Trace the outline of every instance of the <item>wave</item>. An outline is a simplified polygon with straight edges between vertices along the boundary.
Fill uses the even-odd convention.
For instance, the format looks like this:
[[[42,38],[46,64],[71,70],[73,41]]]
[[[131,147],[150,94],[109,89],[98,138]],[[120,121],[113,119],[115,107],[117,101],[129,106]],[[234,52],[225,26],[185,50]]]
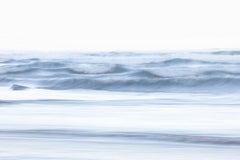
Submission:
[[[24,90],[28,89],[28,87],[21,85],[13,84],[11,87],[12,90]]]
[[[44,72],[50,72],[54,73],[55,72],[59,72],[73,74],[100,74],[115,73],[119,73],[127,71],[128,70],[121,65],[117,64],[111,64],[113,65],[107,64],[76,64],[72,66],[66,63],[68,63],[69,62],[64,62],[67,64],[55,62],[38,62],[36,63],[16,65],[4,66],[0,69],[0,74],[4,75],[15,74],[27,74],[35,72],[36,73],[41,71]]]
[[[75,138],[73,139],[80,138],[109,138],[113,139],[132,140],[144,141],[165,142],[188,143],[196,144],[227,145],[235,145],[239,146],[240,144],[240,137],[221,136],[205,135],[183,134],[162,133],[150,132],[105,132],[101,131],[97,132],[97,131],[73,130],[69,130],[55,129],[51,130],[47,129],[46,130],[42,129],[36,130],[32,129],[34,130],[0,130],[0,134],[3,134],[19,136],[24,136],[34,138]]]
[[[209,91],[212,89],[213,91],[226,90],[230,89],[235,91],[240,88],[231,88],[235,86],[240,86],[240,78],[202,78],[198,79],[192,78],[193,79],[182,78],[174,79],[171,78],[153,79],[109,79],[111,80],[85,78],[81,79],[70,78],[66,79],[46,80],[41,81],[42,85],[40,88],[57,90],[76,89],[88,89],[105,90],[128,91],[167,91],[181,90],[198,92],[196,91],[205,91],[203,90]]]
[[[236,58],[231,55],[225,60],[224,57],[219,58],[215,54],[206,59],[193,57],[193,55],[185,56],[169,54],[149,55],[145,54],[141,54],[141,56],[134,54],[130,56],[127,54],[118,54],[114,56],[101,55],[80,55],[79,58],[73,59],[43,59],[37,58],[21,59],[1,59],[0,70],[0,84],[6,87],[6,85],[14,90],[20,90],[18,86],[25,86],[23,87],[33,86],[33,88],[40,88],[57,90],[74,89],[89,89],[106,90],[129,91],[179,91],[200,92],[209,90],[210,91],[235,91],[240,90],[240,71],[239,73],[240,63]],[[232,62],[228,60],[232,58]],[[212,51],[209,55],[213,54]]]
[[[198,74],[198,76],[207,76],[211,77],[215,76],[216,78],[216,76],[220,77],[229,76],[238,76],[236,77],[240,76],[240,72],[235,72],[223,70],[207,70],[209,71],[205,71],[203,72]]]
[[[179,58],[175,58],[167,60],[166,60],[161,63],[163,64],[170,65],[185,64],[185,65],[188,64],[197,64],[195,63],[204,64],[209,64],[213,63],[213,62],[208,61],[196,60],[191,59]],[[215,63],[216,63],[215,61],[214,64]]]
[[[101,77],[97,77],[87,76],[82,75],[81,77],[77,76],[73,76],[66,74],[61,77],[58,77],[54,74],[49,77],[38,78],[38,79],[32,77],[26,78],[26,77],[20,80],[15,78],[0,78],[0,84],[7,84],[11,85],[11,90],[22,90],[30,88],[27,84],[28,84],[34,88],[38,88],[56,90],[83,89],[109,90],[124,91],[148,91],[146,92],[155,91],[153,92],[162,91],[189,91],[193,92],[210,91],[238,91],[240,84],[240,78],[238,73],[227,72],[219,71],[208,71],[197,75],[174,77],[166,77],[158,75],[148,71],[139,71],[137,72],[132,72],[124,75],[120,75],[109,77],[104,76],[100,74]],[[69,76],[69,79],[64,77]]]
[[[134,72],[128,75],[133,76],[147,78],[164,78],[164,76],[158,75],[158,74],[151,71],[145,70],[142,70]]]
[[[37,68],[19,68],[15,67],[17,68],[13,68],[0,71],[0,74],[4,75],[17,74],[28,74],[34,72],[38,70]]]
[[[117,65],[101,64],[85,64],[80,66],[79,66],[76,68],[67,68],[67,69],[70,73],[81,74],[102,74],[115,73],[119,73],[127,71],[128,70],[121,65],[115,64]]]
[[[210,52],[210,54],[223,55],[240,55],[240,51],[213,51],[215,52]]]
[[[211,65],[239,65],[239,63],[233,62],[215,61],[199,60],[195,59],[179,58],[172,58],[170,59],[169,59],[157,62],[153,62],[145,63],[144,65],[152,67],[163,67],[183,65],[183,66],[198,65],[196,64],[201,65],[206,65],[204,66]]]

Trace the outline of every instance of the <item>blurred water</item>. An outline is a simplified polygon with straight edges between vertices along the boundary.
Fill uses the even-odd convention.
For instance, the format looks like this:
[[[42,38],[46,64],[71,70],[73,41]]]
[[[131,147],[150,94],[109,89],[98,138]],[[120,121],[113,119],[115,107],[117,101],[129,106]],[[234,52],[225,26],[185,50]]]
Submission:
[[[12,53],[0,55],[0,159],[7,160],[80,160],[94,160],[141,159],[156,160],[160,159],[173,160],[211,160],[240,159],[240,137],[240,71],[240,51],[217,51],[216,52],[160,53],[151,54],[139,53],[115,53],[79,54],[75,53],[47,54],[24,54]]]

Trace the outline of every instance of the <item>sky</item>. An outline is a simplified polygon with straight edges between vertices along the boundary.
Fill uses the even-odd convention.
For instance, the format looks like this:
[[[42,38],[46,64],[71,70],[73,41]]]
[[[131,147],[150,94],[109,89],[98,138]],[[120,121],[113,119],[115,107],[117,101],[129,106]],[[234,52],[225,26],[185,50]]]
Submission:
[[[239,0],[0,0],[0,50],[12,50],[65,51],[71,50],[74,51],[147,51],[168,50],[189,49],[240,48],[240,23],[239,19],[240,11],[239,7],[240,3]]]

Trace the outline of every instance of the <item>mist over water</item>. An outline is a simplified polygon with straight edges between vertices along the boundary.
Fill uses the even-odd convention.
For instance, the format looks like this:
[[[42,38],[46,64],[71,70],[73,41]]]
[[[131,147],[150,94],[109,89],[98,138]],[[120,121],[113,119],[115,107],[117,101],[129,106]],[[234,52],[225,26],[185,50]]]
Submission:
[[[13,159],[46,160],[60,159],[67,160],[81,159],[86,160],[145,159],[151,160],[164,159],[169,160],[212,159],[216,160],[239,159],[240,137],[240,51],[209,51],[207,52],[131,53],[84,53],[24,54],[12,53],[0,55],[0,159],[7,160]]]

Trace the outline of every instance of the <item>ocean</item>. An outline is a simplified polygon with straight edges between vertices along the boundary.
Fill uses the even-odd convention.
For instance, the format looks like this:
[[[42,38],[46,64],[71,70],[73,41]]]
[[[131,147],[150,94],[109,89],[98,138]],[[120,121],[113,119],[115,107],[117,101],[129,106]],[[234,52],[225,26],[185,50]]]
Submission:
[[[131,52],[67,53],[34,53],[15,53],[0,54],[0,160],[161,160],[240,160],[240,51],[218,51],[194,51],[143,53]]]

